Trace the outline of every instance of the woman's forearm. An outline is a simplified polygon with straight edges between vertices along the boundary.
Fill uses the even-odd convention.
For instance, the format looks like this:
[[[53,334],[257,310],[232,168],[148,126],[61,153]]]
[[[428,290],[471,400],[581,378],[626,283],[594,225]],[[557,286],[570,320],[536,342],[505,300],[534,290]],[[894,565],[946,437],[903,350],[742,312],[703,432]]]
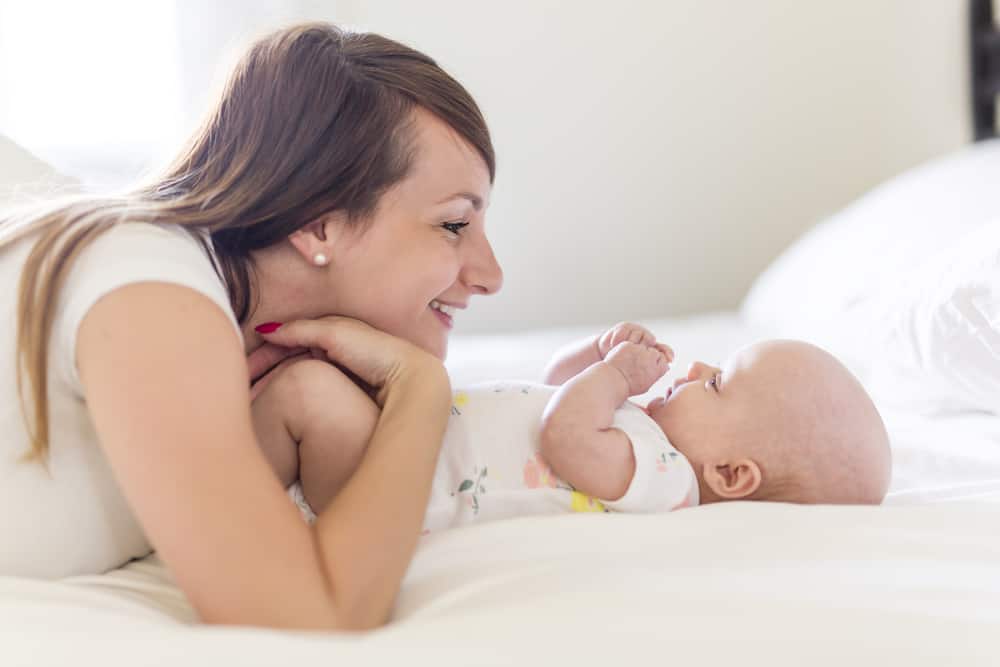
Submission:
[[[426,365],[394,382],[387,396],[366,453],[358,469],[314,525],[320,551],[341,617],[357,630],[377,627],[386,621],[420,534],[438,454],[449,415],[450,397],[448,379],[443,367]]]

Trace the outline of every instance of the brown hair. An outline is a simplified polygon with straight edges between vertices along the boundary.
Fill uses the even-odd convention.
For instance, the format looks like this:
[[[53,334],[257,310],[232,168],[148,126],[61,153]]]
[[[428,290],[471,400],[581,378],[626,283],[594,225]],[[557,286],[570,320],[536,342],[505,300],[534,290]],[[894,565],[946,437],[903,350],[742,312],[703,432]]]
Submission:
[[[249,252],[275,244],[324,213],[342,211],[352,225],[371,217],[382,194],[408,174],[413,155],[410,126],[413,109],[421,106],[447,123],[482,156],[493,182],[496,161],[484,117],[467,91],[426,55],[376,34],[348,32],[327,23],[308,23],[277,31],[254,43],[238,63],[215,106],[183,152],[157,180],[118,197],[80,197],[19,220],[0,220],[0,250],[33,233],[39,234],[24,267],[18,289],[17,384],[25,424],[32,443],[29,458],[44,460],[48,450],[47,355],[57,296],[75,258],[94,239],[117,224],[133,221],[172,223],[183,226],[204,244],[209,235],[237,318],[242,323],[252,314],[253,266]]]

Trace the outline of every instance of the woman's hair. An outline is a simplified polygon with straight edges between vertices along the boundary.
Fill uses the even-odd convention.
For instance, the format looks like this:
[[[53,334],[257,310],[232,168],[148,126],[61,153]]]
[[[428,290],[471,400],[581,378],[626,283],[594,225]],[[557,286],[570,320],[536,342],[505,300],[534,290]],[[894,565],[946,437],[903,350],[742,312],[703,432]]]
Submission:
[[[29,255],[18,286],[17,381],[22,413],[32,443],[28,458],[44,461],[48,450],[47,353],[57,297],[75,258],[89,243],[115,225],[133,221],[171,223],[183,226],[203,244],[209,236],[238,321],[246,322],[256,305],[251,303],[253,268],[250,252],[275,244],[321,215],[334,211],[345,213],[349,224],[361,224],[374,213],[381,195],[407,175],[413,158],[412,113],[418,106],[436,115],[481,154],[493,181],[496,164],[489,133],[480,110],[466,90],[426,55],[379,35],[348,32],[326,23],[309,23],[277,31],[254,43],[236,66],[213,109],[186,147],[160,178],[118,197],[76,197],[18,219],[0,220],[0,250],[34,233],[39,235]]]

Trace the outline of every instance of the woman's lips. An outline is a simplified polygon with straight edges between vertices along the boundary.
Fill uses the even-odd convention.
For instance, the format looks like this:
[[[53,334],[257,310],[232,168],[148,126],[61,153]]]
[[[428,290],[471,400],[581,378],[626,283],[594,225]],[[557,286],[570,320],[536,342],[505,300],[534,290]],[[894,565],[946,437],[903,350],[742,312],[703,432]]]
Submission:
[[[445,326],[450,330],[453,326],[453,321],[452,317],[435,308],[430,308],[433,312],[442,323]]]

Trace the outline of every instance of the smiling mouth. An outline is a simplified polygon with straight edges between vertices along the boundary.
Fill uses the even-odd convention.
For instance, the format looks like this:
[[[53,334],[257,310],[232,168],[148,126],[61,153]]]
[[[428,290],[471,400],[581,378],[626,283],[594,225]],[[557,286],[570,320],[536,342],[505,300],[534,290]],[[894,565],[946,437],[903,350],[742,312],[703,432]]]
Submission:
[[[453,316],[448,312],[440,308],[432,306],[430,308],[433,313],[446,328],[450,329],[453,325]]]
[[[435,299],[430,302],[430,308],[436,311],[444,314],[450,317],[453,317],[456,307],[445,304],[440,302]]]

